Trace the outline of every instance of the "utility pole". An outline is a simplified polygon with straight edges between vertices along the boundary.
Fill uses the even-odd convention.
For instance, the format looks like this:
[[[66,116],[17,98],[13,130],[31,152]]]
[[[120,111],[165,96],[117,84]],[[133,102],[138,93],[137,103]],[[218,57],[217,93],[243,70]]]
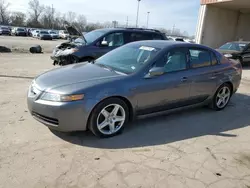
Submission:
[[[175,25],[174,23],[172,30],[172,36],[175,31]]]
[[[138,26],[138,19],[139,15],[140,1],[142,0],[137,0],[138,2],[137,12],[136,25],[136,29]]]
[[[127,15],[126,27],[128,28],[128,17]]]
[[[51,22],[52,26],[51,24],[52,27],[52,31],[54,28],[54,8],[52,3],[52,17]]]
[[[147,12],[147,29],[149,26],[149,16],[150,12]]]

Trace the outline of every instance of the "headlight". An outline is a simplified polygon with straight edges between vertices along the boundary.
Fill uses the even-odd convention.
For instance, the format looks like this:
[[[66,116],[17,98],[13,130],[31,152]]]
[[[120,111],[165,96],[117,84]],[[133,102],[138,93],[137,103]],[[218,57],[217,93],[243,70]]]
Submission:
[[[53,93],[46,92],[42,94],[41,99],[47,101],[62,102],[67,102],[76,101],[84,99],[84,95],[83,94],[75,95],[62,95],[54,93]]]
[[[228,58],[232,58],[233,57],[232,54],[224,54],[224,56]]]
[[[72,48],[72,51],[75,52],[79,51],[79,49],[77,48]]]

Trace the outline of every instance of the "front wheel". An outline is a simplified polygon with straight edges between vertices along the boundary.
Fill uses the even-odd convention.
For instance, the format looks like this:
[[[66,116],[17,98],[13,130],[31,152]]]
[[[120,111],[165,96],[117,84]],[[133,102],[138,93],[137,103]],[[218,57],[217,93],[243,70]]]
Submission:
[[[89,124],[89,128],[92,132],[95,135],[99,137],[104,138],[112,137],[119,134],[123,131],[125,126],[129,119],[129,111],[127,106],[125,102],[120,99],[116,98],[111,98],[104,101],[97,105],[91,114]]]
[[[213,100],[211,104],[211,106],[214,110],[218,111],[222,110],[227,106],[230,101],[232,93],[232,92],[231,88],[229,84],[223,84],[223,85],[219,87],[219,88],[216,92],[214,96]]]

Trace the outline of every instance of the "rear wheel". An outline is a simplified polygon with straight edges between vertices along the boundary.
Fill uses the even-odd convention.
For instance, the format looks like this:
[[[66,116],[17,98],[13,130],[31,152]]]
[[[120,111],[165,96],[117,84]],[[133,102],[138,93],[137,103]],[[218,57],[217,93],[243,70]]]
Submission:
[[[213,100],[210,106],[215,110],[219,111],[224,109],[228,104],[229,103],[231,98],[232,92],[231,88],[229,84],[226,83],[219,87],[219,88],[216,92],[214,96]]]
[[[105,138],[110,137],[112,137],[119,134],[123,131],[125,126],[129,119],[129,110],[125,102],[120,99],[116,98],[111,98],[104,101],[97,105],[91,114],[89,124],[89,128],[92,132],[94,134],[99,137]]]

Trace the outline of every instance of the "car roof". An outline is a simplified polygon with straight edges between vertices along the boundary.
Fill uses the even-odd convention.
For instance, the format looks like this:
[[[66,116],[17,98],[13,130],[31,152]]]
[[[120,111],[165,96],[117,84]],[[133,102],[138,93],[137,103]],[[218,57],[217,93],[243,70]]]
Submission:
[[[102,31],[106,32],[117,31],[127,31],[140,32],[144,32],[157,33],[162,34],[160,31],[152,29],[148,29],[136,28],[104,28],[102,29],[96,29],[96,31]]]
[[[178,41],[168,40],[148,40],[144,41],[139,41],[130,43],[128,44],[135,45],[149,46],[151,47],[163,49],[171,47],[188,47],[199,48],[203,48],[214,51],[214,50],[206,46],[201,45],[197,44],[190,43]]]

